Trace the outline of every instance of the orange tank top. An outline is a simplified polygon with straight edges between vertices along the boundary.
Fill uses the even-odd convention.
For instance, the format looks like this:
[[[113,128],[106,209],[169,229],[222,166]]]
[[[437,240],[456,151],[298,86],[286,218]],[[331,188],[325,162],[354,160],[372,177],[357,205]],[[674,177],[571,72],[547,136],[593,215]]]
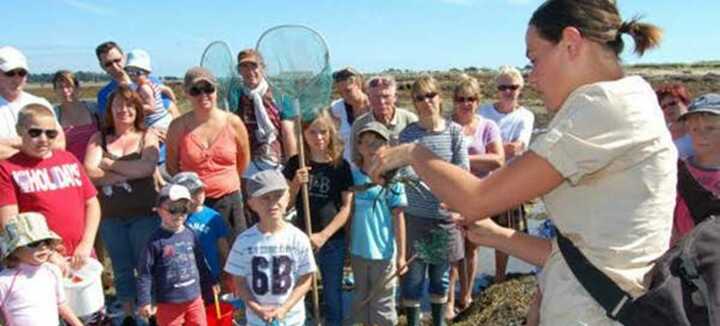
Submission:
[[[240,190],[240,177],[237,172],[237,142],[234,131],[230,123],[226,123],[223,128],[212,143],[206,148],[197,136],[185,129],[179,145],[179,166],[181,171],[193,171],[197,173],[205,185],[205,191],[208,198],[216,199],[233,192]]]

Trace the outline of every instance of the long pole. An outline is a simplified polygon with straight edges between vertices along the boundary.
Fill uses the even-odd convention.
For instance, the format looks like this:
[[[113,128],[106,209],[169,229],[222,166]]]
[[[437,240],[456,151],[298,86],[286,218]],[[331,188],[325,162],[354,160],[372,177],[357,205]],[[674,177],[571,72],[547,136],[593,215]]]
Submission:
[[[302,130],[302,114],[301,114],[299,98],[295,97],[293,100],[294,111],[296,114],[296,120],[297,142],[299,162],[299,169],[305,169],[305,158],[303,137]],[[312,235],[311,221],[309,200],[308,183],[303,183],[302,188],[303,210],[304,214],[305,226],[308,237]],[[317,284],[317,271],[312,278],[312,291],[313,309],[316,325],[321,325],[320,320],[319,296]]]

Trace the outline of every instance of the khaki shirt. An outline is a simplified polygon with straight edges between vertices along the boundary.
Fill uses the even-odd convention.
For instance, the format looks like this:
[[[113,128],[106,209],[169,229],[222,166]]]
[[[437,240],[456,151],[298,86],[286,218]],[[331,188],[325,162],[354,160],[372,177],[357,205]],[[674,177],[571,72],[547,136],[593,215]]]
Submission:
[[[419,120],[418,119],[417,115],[411,112],[401,108],[395,108],[395,113],[389,124],[384,124],[389,131],[391,136],[390,143],[394,145],[398,143],[398,137],[400,132],[408,125]],[[353,163],[357,164],[360,159],[360,155],[356,148],[357,136],[357,132],[370,122],[376,121],[372,110],[369,112],[364,114],[357,119],[355,121],[352,126],[350,140],[349,144],[345,144],[345,146],[351,146]]]
[[[550,124],[547,132],[541,135],[531,144],[530,149],[548,161],[566,180],[543,197],[549,215],[560,231],[570,238],[592,264],[601,270],[632,296],[639,296],[645,291],[644,276],[653,266],[652,262],[668,249],[675,205],[677,152],[664,122],[662,113],[652,88],[642,78],[634,76],[610,82],[601,82],[580,87],[569,96]],[[618,325],[605,316],[605,312],[587,293],[575,278],[558,250],[557,243],[553,240],[553,250],[545,265],[539,281],[543,293],[541,325]]]

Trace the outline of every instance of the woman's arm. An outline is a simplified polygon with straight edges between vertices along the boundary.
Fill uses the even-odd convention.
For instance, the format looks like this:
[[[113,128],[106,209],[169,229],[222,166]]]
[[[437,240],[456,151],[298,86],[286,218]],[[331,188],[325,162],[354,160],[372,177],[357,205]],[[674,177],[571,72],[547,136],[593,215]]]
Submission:
[[[184,128],[184,122],[189,115],[185,114],[179,118],[172,121],[168,129],[166,140],[166,159],[165,164],[166,170],[171,176],[180,172],[179,161],[179,148],[182,136],[183,138],[182,132]]]
[[[125,176],[129,179],[137,179],[146,177],[152,175],[156,168],[159,155],[157,136],[151,132],[145,132],[142,137],[144,138],[143,142],[144,146],[141,152],[141,159],[139,160],[128,161],[122,160],[113,160],[109,158],[102,158],[100,165],[118,174]]]
[[[564,180],[561,174],[547,161],[533,152],[527,152],[512,163],[501,168],[482,180],[474,176],[468,171],[440,159],[424,146],[416,144],[405,144],[382,150],[377,155],[371,171],[374,181],[383,182],[382,174],[386,171],[410,164],[423,181],[429,185],[433,194],[451,209],[472,221],[495,215],[548,192],[561,184]],[[477,200],[467,200],[467,198],[481,198]]]
[[[301,128],[295,125],[295,120],[282,120],[281,123],[282,132],[283,136],[282,141],[283,147],[285,151],[285,158],[288,159],[293,156],[298,154],[296,131],[296,128]]]
[[[504,165],[505,161],[505,154],[502,143],[498,141],[487,144],[485,154],[469,155],[470,165],[471,172],[488,172],[496,169]]]
[[[250,159],[250,148],[249,139],[248,135],[247,130],[242,120],[237,116],[233,114],[229,114],[230,118],[230,122],[235,130],[236,141],[237,147],[237,157],[236,164],[238,175],[243,176],[248,166]]]
[[[541,238],[529,235],[512,229],[499,226],[491,219],[484,219],[474,222],[467,226],[467,234],[470,241],[482,246],[492,247],[505,253],[537,266],[542,266],[550,255],[552,250],[551,240]]]
[[[100,132],[96,132],[91,138],[87,146],[86,154],[84,160],[84,166],[88,176],[95,186],[111,185],[127,181],[127,177],[116,173],[102,169],[100,166],[103,156],[103,151],[100,144],[101,140],[101,136]]]

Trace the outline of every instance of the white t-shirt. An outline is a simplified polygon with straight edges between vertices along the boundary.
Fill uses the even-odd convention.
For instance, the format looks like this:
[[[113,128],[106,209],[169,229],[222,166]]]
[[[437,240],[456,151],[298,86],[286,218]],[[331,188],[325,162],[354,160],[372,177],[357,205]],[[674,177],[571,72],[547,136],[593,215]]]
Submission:
[[[482,116],[495,122],[500,129],[501,137],[504,143],[519,141],[523,143],[527,149],[530,142],[534,123],[534,114],[529,110],[522,106],[509,113],[504,113],[497,111],[492,103],[488,103],[479,107],[477,114]]]
[[[19,111],[27,104],[36,103],[44,105],[52,110],[52,105],[44,98],[35,96],[26,92],[21,92],[19,98],[12,102],[8,102],[4,97],[0,96],[0,139],[17,137],[16,128],[17,119]]]
[[[344,144],[344,151],[343,158],[349,162],[354,166],[354,164],[352,160],[350,139],[351,133],[351,125],[348,120],[347,112],[344,99],[339,99],[332,102],[331,107],[331,111],[332,115],[340,121],[340,126],[338,130],[340,137]]]
[[[633,76],[614,81],[602,82],[581,86],[570,94],[548,126],[547,132],[537,136],[529,149],[543,158],[564,177],[564,182],[542,197],[549,215],[560,231],[575,244],[591,263],[634,297],[645,292],[644,276],[653,266],[653,262],[668,249],[672,226],[676,195],[677,163],[678,154],[666,126],[652,87],[640,77]],[[541,308],[541,325],[617,325],[575,279],[553,240],[552,252],[546,261],[539,283],[543,293]]]
[[[47,262],[37,266],[22,263],[16,268],[3,270],[0,274],[0,300],[3,304],[2,309],[8,325],[59,325],[58,310],[58,305],[66,301],[62,275],[58,267]]]
[[[225,271],[233,275],[244,277],[250,292],[261,306],[279,306],[286,302],[295,287],[297,281],[301,276],[317,271],[309,239],[305,234],[293,225],[288,224],[279,232],[263,234],[256,225],[240,234],[235,241],[226,263]],[[304,300],[300,300],[297,304],[290,309],[281,324],[285,325],[304,325],[305,319],[305,311]],[[248,325],[263,326],[267,324],[248,308]]]

